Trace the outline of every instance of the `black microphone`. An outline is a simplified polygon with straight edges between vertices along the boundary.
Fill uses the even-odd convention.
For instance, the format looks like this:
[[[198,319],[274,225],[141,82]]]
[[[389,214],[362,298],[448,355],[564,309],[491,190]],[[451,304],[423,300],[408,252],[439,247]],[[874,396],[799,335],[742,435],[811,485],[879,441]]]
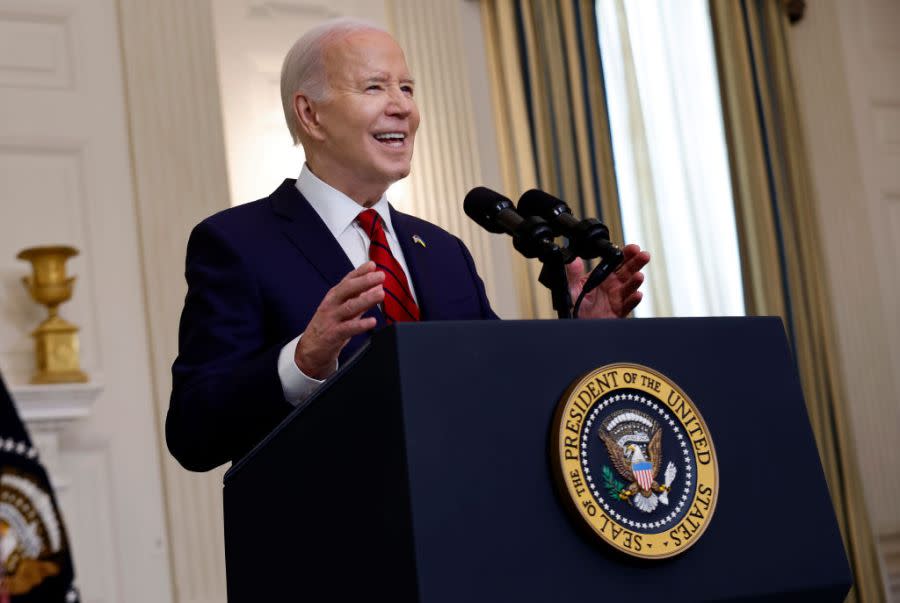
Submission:
[[[547,221],[557,234],[563,235],[569,239],[571,250],[578,256],[585,259],[591,259],[599,257],[613,261],[622,255],[620,250],[610,242],[608,228],[595,218],[579,220],[573,216],[569,207],[565,202],[541,190],[533,189],[523,194],[518,204],[518,210],[522,216],[538,216]]]
[[[543,191],[532,189],[523,194],[518,205],[519,212],[527,216],[540,216],[550,223],[555,233],[569,238],[569,247],[578,256],[585,259],[601,258],[585,282],[573,308],[573,316],[577,318],[581,304],[587,294],[596,288],[625,261],[623,252],[609,241],[609,232],[607,227],[594,218],[585,219],[580,221],[573,216],[567,204],[563,201]]]
[[[524,218],[517,212],[510,199],[490,189],[483,187],[476,187],[467,194],[464,201],[464,211],[468,216],[485,229],[493,233],[507,233],[512,235],[515,248],[527,258],[539,258],[543,261],[554,256],[562,254],[562,250],[553,242],[554,232],[543,219],[537,216]]]

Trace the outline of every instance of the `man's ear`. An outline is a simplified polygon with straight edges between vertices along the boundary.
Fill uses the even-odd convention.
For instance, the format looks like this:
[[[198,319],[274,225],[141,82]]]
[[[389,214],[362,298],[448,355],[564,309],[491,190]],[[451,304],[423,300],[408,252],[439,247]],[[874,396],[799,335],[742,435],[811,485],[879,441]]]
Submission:
[[[317,104],[303,93],[298,92],[294,94],[293,109],[301,131],[305,133],[308,138],[319,141],[324,140],[324,134],[319,121]]]

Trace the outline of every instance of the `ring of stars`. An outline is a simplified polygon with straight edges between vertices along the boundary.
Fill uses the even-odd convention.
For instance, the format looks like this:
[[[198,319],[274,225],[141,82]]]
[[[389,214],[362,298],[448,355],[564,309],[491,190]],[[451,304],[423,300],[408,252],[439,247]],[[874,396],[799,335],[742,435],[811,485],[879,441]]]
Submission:
[[[0,449],[6,452],[18,454],[32,460],[38,457],[37,449],[23,441],[17,441],[12,438],[0,438]]]

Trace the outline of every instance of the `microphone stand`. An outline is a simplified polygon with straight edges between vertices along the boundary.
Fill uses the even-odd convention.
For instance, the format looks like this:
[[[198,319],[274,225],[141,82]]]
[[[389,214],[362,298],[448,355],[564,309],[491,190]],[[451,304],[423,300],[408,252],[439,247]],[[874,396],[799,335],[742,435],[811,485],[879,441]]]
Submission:
[[[562,248],[553,241],[554,235],[546,221],[536,216],[531,216],[522,220],[512,230],[514,248],[528,258],[537,257],[543,265],[538,281],[550,290],[552,298],[552,305],[560,319],[568,319],[572,317],[572,303],[565,266],[574,257],[568,248]]]
[[[565,265],[573,259],[569,252],[554,245],[554,249],[543,254],[539,258],[543,265],[542,269],[539,275],[539,282],[550,290],[553,308],[557,311],[558,319],[572,319],[572,300],[569,288]]]

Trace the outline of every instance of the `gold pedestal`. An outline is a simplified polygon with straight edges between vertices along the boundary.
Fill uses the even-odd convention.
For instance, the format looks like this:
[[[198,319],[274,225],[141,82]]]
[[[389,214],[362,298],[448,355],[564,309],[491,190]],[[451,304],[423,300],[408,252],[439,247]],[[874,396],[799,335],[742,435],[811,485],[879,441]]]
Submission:
[[[54,316],[44,321],[32,334],[36,342],[36,357],[37,373],[31,378],[31,383],[36,384],[75,382],[88,382],[88,376],[80,370],[79,353],[78,328],[58,316]]]
[[[17,257],[32,262],[34,275],[23,277],[23,282],[34,300],[48,307],[49,316],[32,334],[36,342],[36,373],[30,381],[34,384],[41,384],[75,382],[88,382],[88,376],[80,370],[79,355],[78,327],[58,316],[58,306],[71,298],[75,277],[66,278],[65,261],[79,252],[73,248],[65,246],[32,247],[20,252]]]

